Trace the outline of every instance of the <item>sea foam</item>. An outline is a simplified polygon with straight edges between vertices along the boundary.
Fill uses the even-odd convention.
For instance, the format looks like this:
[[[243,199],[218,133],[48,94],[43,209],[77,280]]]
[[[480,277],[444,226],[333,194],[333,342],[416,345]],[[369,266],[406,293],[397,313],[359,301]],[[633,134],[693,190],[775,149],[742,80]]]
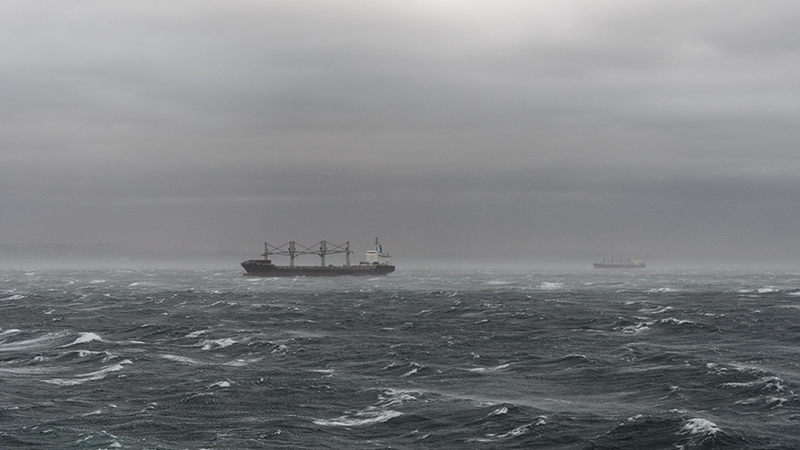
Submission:
[[[124,365],[131,364],[133,363],[129,360],[124,360],[119,363],[106,367],[94,372],[78,375],[74,378],[70,379],[58,379],[42,380],[43,382],[56,385],[65,386],[70,386],[82,384],[86,382],[99,380],[105,378],[110,373],[122,370]]]
[[[704,437],[714,437],[720,430],[715,423],[701,418],[693,418],[684,423],[679,433],[686,435]]]
[[[83,332],[85,333],[80,333],[79,337],[71,343],[61,347],[67,347],[85,343],[95,341],[102,341],[102,338],[98,335],[94,333],[88,332]]]
[[[325,426],[341,426],[345,427],[358,426],[362,426],[385,422],[395,417],[403,415],[401,412],[389,410],[384,410],[382,411],[365,411],[357,413],[353,416],[341,416],[341,417],[329,420],[325,420],[319,419],[314,421],[315,424]]]

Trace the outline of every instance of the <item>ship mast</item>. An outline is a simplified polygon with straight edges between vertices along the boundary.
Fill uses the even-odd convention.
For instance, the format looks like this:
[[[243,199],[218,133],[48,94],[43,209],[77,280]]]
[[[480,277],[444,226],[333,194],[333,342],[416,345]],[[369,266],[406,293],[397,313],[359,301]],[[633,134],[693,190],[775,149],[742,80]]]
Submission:
[[[334,245],[327,241],[323,240],[310,247],[303,246],[294,241],[289,242],[280,246],[272,246],[265,242],[265,249],[262,255],[266,261],[269,255],[276,255],[289,256],[290,260],[289,267],[295,267],[295,259],[297,256],[315,254],[321,258],[320,262],[320,266],[325,267],[325,256],[334,254],[345,253],[346,257],[346,266],[350,266],[350,256],[353,252],[350,250],[349,241],[340,245]]]

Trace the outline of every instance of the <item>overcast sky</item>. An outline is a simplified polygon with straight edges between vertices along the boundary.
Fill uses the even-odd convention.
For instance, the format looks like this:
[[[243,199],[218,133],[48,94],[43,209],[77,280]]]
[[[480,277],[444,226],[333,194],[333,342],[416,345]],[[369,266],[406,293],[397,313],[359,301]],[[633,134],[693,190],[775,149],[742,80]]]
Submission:
[[[595,260],[604,257],[645,257],[651,260],[800,260],[800,1],[627,1],[438,0],[238,1],[0,1],[0,243],[97,243],[176,250],[234,250],[256,256],[264,243],[348,241],[360,254],[378,235],[397,262],[433,257]]]

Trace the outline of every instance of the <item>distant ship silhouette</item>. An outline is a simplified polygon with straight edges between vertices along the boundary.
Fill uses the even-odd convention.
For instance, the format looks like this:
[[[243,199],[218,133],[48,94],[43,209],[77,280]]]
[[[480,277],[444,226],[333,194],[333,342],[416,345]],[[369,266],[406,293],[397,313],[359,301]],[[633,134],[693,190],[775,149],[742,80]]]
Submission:
[[[594,268],[607,269],[628,269],[645,268],[646,264],[641,260],[635,260],[627,259],[627,261],[623,261],[621,258],[616,261],[612,258],[608,264],[604,258],[602,263],[593,263]]]

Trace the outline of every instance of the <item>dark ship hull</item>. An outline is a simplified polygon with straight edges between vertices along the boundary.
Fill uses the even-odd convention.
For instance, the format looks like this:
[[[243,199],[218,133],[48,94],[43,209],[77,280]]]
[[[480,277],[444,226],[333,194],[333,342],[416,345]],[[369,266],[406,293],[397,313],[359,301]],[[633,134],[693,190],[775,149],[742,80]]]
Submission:
[[[346,266],[291,266],[275,265],[264,260],[250,260],[240,263],[248,276],[277,277],[316,276],[318,277],[329,276],[368,276],[385,275],[394,271],[396,266],[391,265],[365,264]]]
[[[594,268],[605,269],[638,269],[645,268],[646,264],[642,263],[630,264],[614,264],[594,263]]]

